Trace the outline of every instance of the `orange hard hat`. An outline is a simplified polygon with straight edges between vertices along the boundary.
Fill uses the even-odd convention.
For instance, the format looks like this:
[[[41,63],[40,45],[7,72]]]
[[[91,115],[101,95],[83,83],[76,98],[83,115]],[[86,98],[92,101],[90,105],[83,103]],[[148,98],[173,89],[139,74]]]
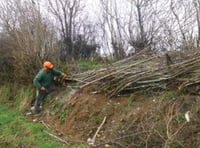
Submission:
[[[45,61],[43,65],[43,66],[45,69],[49,69],[53,68],[53,64],[49,61]]]

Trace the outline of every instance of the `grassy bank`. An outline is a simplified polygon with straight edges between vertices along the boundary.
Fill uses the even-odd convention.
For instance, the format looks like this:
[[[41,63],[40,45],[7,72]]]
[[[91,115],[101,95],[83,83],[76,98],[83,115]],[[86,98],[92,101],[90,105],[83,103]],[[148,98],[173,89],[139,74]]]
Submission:
[[[0,106],[0,113],[1,111],[0,118],[0,145],[6,147],[32,147],[49,148],[60,147],[64,147],[65,145],[56,141],[45,132],[47,130],[40,124],[38,124],[30,122],[22,116],[15,112],[1,105]]]
[[[27,86],[19,86],[14,84],[12,85],[5,85],[0,87],[0,142],[0,147],[6,147],[13,148],[18,147],[25,148],[23,147],[36,148],[34,147],[41,148],[58,148],[56,147],[63,148],[82,148],[85,146],[79,145],[68,145],[64,144],[56,139],[57,138],[52,137],[49,133],[53,133],[47,129],[41,124],[30,121],[24,116],[35,93],[34,88]]]

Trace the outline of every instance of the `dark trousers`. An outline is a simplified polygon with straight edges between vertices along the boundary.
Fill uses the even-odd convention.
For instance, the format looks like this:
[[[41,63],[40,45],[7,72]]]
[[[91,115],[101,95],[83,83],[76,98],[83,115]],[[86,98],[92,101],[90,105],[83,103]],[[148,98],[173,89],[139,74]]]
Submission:
[[[39,91],[37,97],[36,95],[34,106],[34,113],[37,114],[40,112],[40,108],[39,108],[41,104],[41,103],[47,95],[51,92],[55,90],[55,86],[50,86],[48,89],[47,87],[45,91],[41,90],[37,90]]]

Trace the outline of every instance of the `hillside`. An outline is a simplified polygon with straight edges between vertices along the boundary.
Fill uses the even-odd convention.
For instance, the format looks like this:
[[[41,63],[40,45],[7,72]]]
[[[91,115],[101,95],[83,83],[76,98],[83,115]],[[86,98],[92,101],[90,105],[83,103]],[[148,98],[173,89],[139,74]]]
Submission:
[[[199,50],[186,53],[173,53],[169,55],[173,62],[167,65],[166,55],[152,56],[142,54],[113,64],[110,67],[97,69],[74,75],[73,78],[78,81],[74,85],[66,84],[62,86],[55,92],[48,96],[43,104],[43,108],[39,116],[25,115],[29,110],[29,105],[34,95],[34,89],[28,86],[14,87],[1,87],[0,96],[1,103],[18,112],[23,114],[30,122],[39,124],[51,132],[51,136],[54,140],[58,141],[68,147],[77,147],[105,147],[122,148],[133,147],[162,147],[166,148],[171,147],[181,148],[192,147],[196,148],[200,146],[200,117],[199,72],[200,67],[199,60]],[[153,58],[154,61],[148,60]],[[168,75],[172,72],[172,76]],[[93,144],[90,140],[93,139]],[[3,137],[0,137],[4,141]]]
[[[198,71],[199,52],[194,51],[187,54],[174,54],[169,56],[173,59],[172,69],[174,65],[179,67],[178,63],[183,63],[190,66],[189,70],[185,65],[183,71],[181,67],[179,73],[172,79],[168,78],[167,84],[174,84],[172,85],[168,85],[167,89],[162,89],[155,87],[153,89],[149,89],[151,85],[147,87],[140,88],[135,91],[126,91],[117,95],[109,96],[109,92],[96,90],[101,90],[100,84],[107,84],[108,79],[104,79],[103,83],[101,78],[107,78],[108,73],[105,76],[101,69],[89,72],[83,77],[84,74],[77,76],[77,79],[82,80],[80,84],[85,87],[79,87],[82,89],[75,89],[63,87],[63,90],[53,95],[52,100],[48,100],[45,104],[44,109],[39,117],[31,117],[30,119],[41,123],[45,126],[53,131],[62,138],[71,143],[77,143],[89,146],[88,139],[92,138],[105,118],[105,121],[97,135],[93,146],[96,147],[174,147],[196,147],[200,146],[200,129],[199,125],[200,121],[200,102],[198,81],[190,81],[191,85],[182,91],[179,90],[180,82],[186,83],[194,72]],[[159,57],[161,62],[159,62],[161,69],[166,62]],[[144,63],[143,69],[147,66],[149,66],[149,63]],[[156,81],[162,85],[164,81]],[[193,78],[199,78],[197,73]],[[159,78],[156,72],[156,80]],[[86,78],[88,83],[82,84],[82,82],[86,82]],[[155,78],[152,72],[151,77]],[[174,70],[179,70],[176,66]],[[136,63],[135,72],[137,67],[138,68]],[[118,74],[115,70],[114,74]],[[177,84],[175,80],[179,80]],[[186,119],[188,115],[190,119]],[[181,81],[177,78],[182,78]],[[197,61],[190,59],[197,59]],[[154,61],[153,64],[157,65]]]
[[[45,104],[44,109],[39,117],[31,117],[32,120],[42,123],[48,128],[54,131],[60,137],[71,143],[88,144],[87,142],[88,138],[92,138],[103,120],[106,116],[106,121],[97,136],[95,143],[96,147],[146,147],[166,147],[170,146],[175,147],[187,147],[192,146],[197,148],[200,144],[199,128],[200,96],[184,95],[179,95],[174,92],[165,92],[155,95],[150,94],[138,95],[133,95],[129,97],[119,97],[111,100],[107,99],[105,95],[97,94],[92,94],[85,90],[82,91],[77,93],[70,100],[66,99],[65,101],[62,99],[57,101],[53,100]],[[189,111],[190,121],[186,122],[185,114]],[[62,93],[57,98],[63,98]]]

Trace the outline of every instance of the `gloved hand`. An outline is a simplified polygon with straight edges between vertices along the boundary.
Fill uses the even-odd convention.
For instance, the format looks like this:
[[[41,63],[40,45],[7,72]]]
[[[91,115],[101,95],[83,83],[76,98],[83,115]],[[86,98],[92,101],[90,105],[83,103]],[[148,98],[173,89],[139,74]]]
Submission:
[[[40,90],[45,91],[46,89],[46,88],[42,86],[40,89]]]
[[[62,78],[66,78],[67,76],[67,74],[63,73],[61,75]]]

